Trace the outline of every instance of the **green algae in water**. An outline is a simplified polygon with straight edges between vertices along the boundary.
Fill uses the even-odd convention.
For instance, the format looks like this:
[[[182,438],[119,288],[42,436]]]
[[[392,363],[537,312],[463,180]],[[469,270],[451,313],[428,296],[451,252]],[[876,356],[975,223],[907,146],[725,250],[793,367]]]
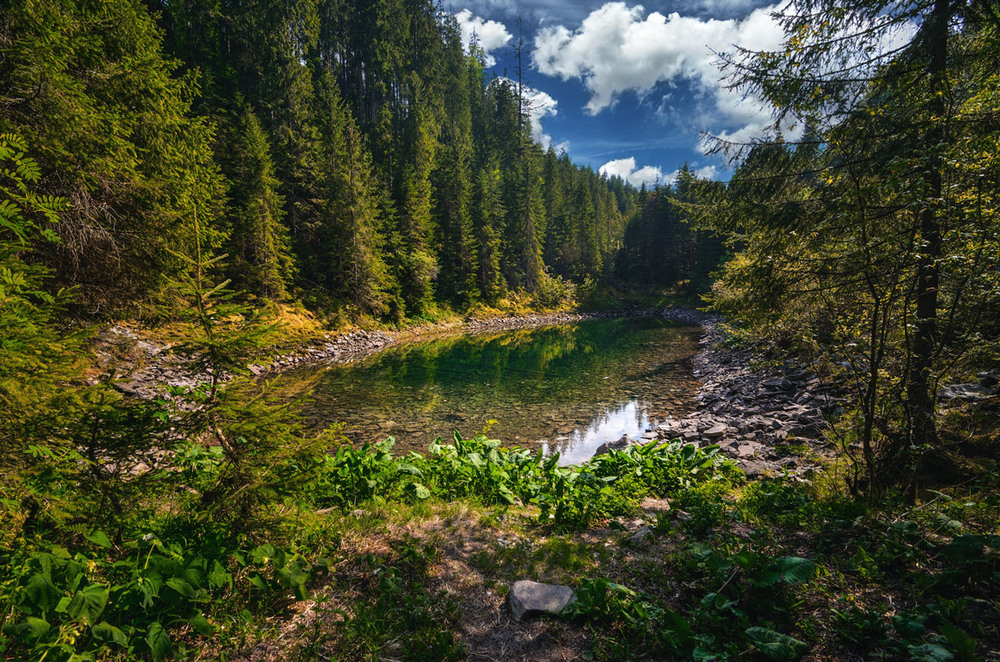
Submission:
[[[616,440],[627,434],[635,440],[668,417],[688,414],[697,384],[689,362],[697,350],[699,328],[676,327],[661,319],[651,317],[598,320],[489,334],[449,336],[397,346],[357,363],[310,366],[287,373],[294,390],[312,389],[312,401],[304,407],[303,418],[315,428],[342,421],[347,437],[356,444],[396,436],[397,451],[424,450],[438,435],[449,440],[454,429],[470,437],[496,419],[490,435],[510,445],[562,452],[564,463],[584,461],[604,442]]]

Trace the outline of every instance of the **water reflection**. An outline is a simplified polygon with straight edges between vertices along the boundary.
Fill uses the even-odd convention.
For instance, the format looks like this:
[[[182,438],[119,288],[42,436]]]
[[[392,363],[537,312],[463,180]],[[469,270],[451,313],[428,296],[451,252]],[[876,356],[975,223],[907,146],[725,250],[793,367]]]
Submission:
[[[542,452],[547,455],[556,452],[561,453],[559,464],[564,465],[579,464],[589,459],[602,444],[619,440],[624,436],[638,441],[645,432],[650,431],[659,421],[650,419],[648,413],[648,403],[632,400],[619,407],[605,410],[593,419],[585,429],[576,428],[569,437],[558,437],[551,441],[542,440],[541,445]]]
[[[351,442],[376,441],[390,435],[397,437],[397,450],[424,450],[436,436],[450,437],[453,428],[470,437],[496,419],[491,435],[512,446],[559,449],[566,462],[586,459],[602,442],[617,440],[624,434],[635,437],[669,415],[680,416],[690,410],[695,384],[689,361],[697,349],[698,329],[675,328],[654,317],[595,321],[485,335],[444,337],[393,348],[368,359],[349,365],[312,366],[288,373],[289,393],[312,391],[314,399],[303,410],[303,419],[315,428],[341,421]]]

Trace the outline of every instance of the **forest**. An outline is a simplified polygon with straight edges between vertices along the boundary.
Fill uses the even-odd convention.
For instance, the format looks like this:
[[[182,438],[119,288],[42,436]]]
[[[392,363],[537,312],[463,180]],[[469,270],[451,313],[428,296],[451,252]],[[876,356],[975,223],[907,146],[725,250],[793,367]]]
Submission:
[[[394,321],[425,316],[439,305],[463,310],[478,302],[493,304],[512,291],[559,298],[569,283],[597,277],[612,267],[637,193],[617,177],[608,180],[531,140],[529,99],[520,80],[485,75],[482,52],[465,53],[456,24],[428,2],[308,2],[285,3],[17,3],[5,16],[3,131],[22,137],[43,174],[35,193],[68,201],[55,229],[59,242],[33,242],[37,261],[50,269],[57,284],[77,287],[77,307],[89,315],[113,314],[154,301],[199,234],[204,249],[227,255],[224,274],[237,290],[267,302],[302,300],[312,308]]]
[[[12,0],[0,8],[0,660],[431,660],[498,659],[903,660],[972,662],[1000,657],[1000,427],[1000,231],[995,198],[1000,186],[1000,8],[988,1],[803,0],[773,9],[784,39],[775,51],[735,47],[716,56],[726,87],[773,110],[767,128],[755,139],[703,136],[704,149],[732,169],[727,181],[701,180],[686,163],[668,181],[647,188],[578,164],[537,137],[524,42],[514,47],[515,72],[493,74],[476,40],[466,49],[456,18],[428,0],[104,0]],[[658,434],[575,465],[480,429],[458,430],[420,452],[393,452],[394,440],[353,445],[339,422],[317,431],[300,416],[309,392],[290,393],[274,366],[295,351],[334,344],[345,332],[407,334],[511,315],[644,313],[666,307],[705,325],[700,353],[714,357],[704,381],[738,368],[755,386],[790,390],[802,374],[838,394],[819,420],[784,431],[763,472],[717,438]],[[523,623],[504,612],[511,579],[568,583],[576,598],[561,614]],[[188,379],[135,391],[129,372],[166,366]],[[738,420],[744,391],[721,394]],[[559,352],[588,351],[568,331]]]

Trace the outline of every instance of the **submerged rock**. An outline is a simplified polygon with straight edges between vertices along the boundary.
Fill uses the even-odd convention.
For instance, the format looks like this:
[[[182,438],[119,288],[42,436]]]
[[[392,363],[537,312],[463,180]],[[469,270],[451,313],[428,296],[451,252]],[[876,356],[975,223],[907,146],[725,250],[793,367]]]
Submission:
[[[515,620],[520,621],[526,618],[546,613],[556,615],[560,614],[576,598],[575,593],[569,586],[547,584],[526,580],[519,580],[512,585],[507,596],[507,604],[510,611]]]

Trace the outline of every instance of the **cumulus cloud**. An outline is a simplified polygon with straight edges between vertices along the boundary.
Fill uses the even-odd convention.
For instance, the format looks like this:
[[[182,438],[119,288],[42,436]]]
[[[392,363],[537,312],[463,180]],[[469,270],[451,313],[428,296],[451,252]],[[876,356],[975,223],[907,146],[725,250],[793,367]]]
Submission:
[[[546,149],[552,144],[552,137],[544,133],[541,124],[543,118],[556,115],[558,102],[546,92],[525,86],[523,90],[525,101],[529,109],[532,138]],[[560,146],[564,148],[568,147],[568,143],[561,143]]]
[[[506,45],[513,37],[504,24],[493,20],[485,20],[475,15],[467,8],[454,15],[460,29],[463,46],[467,51],[474,40],[484,52],[486,66],[494,66],[496,61],[491,52]]]
[[[599,173],[606,176],[619,176],[637,188],[643,185],[650,187],[658,184],[664,186],[673,184],[677,178],[678,170],[665,175],[660,168],[653,166],[648,166],[637,167],[635,157],[628,157],[607,162],[599,168]],[[719,172],[715,165],[709,165],[694,170],[695,176],[701,179],[715,179]]]
[[[723,89],[714,52],[731,50],[733,44],[756,50],[775,49],[780,45],[783,35],[781,28],[770,16],[773,7],[754,10],[743,19],[717,20],[653,12],[646,15],[642,6],[629,7],[623,2],[610,2],[595,10],[574,31],[560,25],[542,28],[536,36],[533,54],[534,63],[540,72],[566,80],[582,80],[591,95],[585,109],[592,114],[597,114],[613,105],[621,94],[628,92],[644,95],[660,84],[687,81],[695,86],[696,91],[709,100],[708,116],[702,119],[757,136],[767,123],[769,114],[763,105]],[[669,96],[663,102],[669,105]]]
[[[599,173],[608,177],[617,176],[627,181],[635,187],[639,187],[643,185],[650,186],[661,183],[667,184],[660,168],[653,166],[647,166],[637,167],[635,157],[628,157],[607,162],[599,168]]]
[[[718,174],[718,168],[714,165],[708,165],[695,170],[695,176],[700,179],[712,180],[716,178]]]

